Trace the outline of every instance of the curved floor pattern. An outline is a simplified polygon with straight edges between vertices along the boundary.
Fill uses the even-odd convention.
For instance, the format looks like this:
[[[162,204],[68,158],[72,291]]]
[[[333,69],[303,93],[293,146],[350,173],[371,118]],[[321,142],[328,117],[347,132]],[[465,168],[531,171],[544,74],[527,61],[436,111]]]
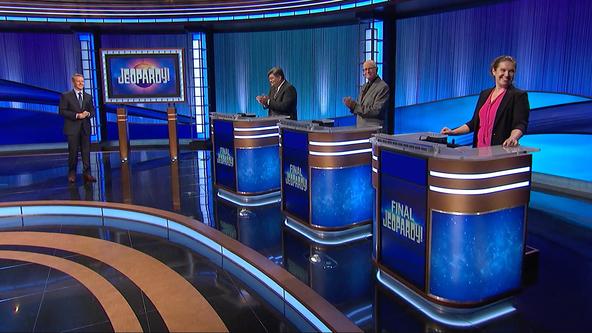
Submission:
[[[96,297],[106,313],[115,332],[141,332],[142,328],[138,320],[130,306],[120,292],[104,278],[90,269],[82,265],[58,257],[42,254],[19,251],[4,251],[0,250],[0,259],[6,259],[38,264],[55,269],[67,274],[78,281],[83,285]]]
[[[126,276],[142,290],[152,302],[162,317],[169,331],[176,332],[227,332],[228,330],[220,318],[201,294],[182,277],[168,267],[157,260],[138,251],[119,244],[83,236],[53,233],[21,231],[22,232],[0,232],[0,245],[9,246],[33,246],[67,251],[87,256],[108,264]],[[23,257],[28,253],[19,252]],[[21,260],[17,257],[12,259]]]
[[[55,215],[24,214],[19,208],[4,208],[11,202],[28,202],[34,200],[50,200],[40,205],[55,205],[57,200],[77,200],[67,205],[94,206],[103,200],[126,210],[123,202],[147,208],[175,213],[213,230],[206,235],[215,235],[217,230],[260,253],[269,264],[268,272],[282,267],[336,307],[346,317],[366,332],[458,332],[423,315],[391,292],[377,285],[372,272],[371,239],[351,245],[320,246],[285,228],[279,203],[257,207],[235,204],[216,197],[211,182],[212,166],[211,151],[181,152],[178,165],[170,163],[169,150],[133,150],[128,164],[121,165],[118,153],[92,153],[93,174],[99,181],[91,184],[68,184],[66,178],[67,154],[0,157],[0,226],[2,230],[42,230],[82,234],[122,243],[162,261],[183,276],[204,295],[231,331],[266,332],[289,332],[299,330],[281,310],[275,311],[257,291],[218,264],[194,249],[195,241],[174,243],[165,234],[148,234],[139,229],[125,227],[121,219],[107,223],[107,219],[92,222],[85,217],[77,218],[81,225]],[[527,244],[539,250],[539,257],[525,263],[524,289],[512,299],[517,311],[485,325],[461,330],[465,332],[576,332],[592,325],[590,313],[592,286],[589,282],[592,262],[591,206],[589,201],[575,200],[566,205],[565,198],[547,193],[543,199],[533,190],[528,215]],[[92,295],[79,283],[45,267],[0,259],[0,330],[15,331],[107,331],[112,330],[107,318]],[[167,330],[162,318],[153,318],[156,312],[138,288],[118,273],[117,280],[126,280],[115,287],[128,299],[146,332]],[[97,263],[89,257],[78,261],[94,269]],[[311,290],[292,283],[292,291],[303,290],[310,295]],[[96,270],[109,279],[110,270]],[[8,250],[23,249],[9,246],[0,248]],[[319,306],[309,307],[317,313]],[[335,331],[353,331],[343,328]]]

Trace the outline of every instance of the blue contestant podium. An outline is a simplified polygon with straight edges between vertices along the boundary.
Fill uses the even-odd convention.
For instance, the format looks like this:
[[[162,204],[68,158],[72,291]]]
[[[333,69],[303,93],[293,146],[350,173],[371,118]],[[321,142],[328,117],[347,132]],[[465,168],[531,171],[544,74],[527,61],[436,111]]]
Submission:
[[[213,145],[214,173],[214,183],[218,189],[218,195],[233,200],[241,202],[250,202],[260,200],[267,200],[271,197],[279,195],[280,185],[280,174],[278,121],[287,117],[282,116],[266,117],[253,117],[235,114],[230,115],[226,114],[212,113],[210,117],[211,121],[211,136]]]
[[[381,127],[324,127],[312,122],[301,122],[283,119],[280,123],[281,145],[281,180],[282,210],[288,219],[286,224],[313,237],[325,238],[335,236],[347,239],[359,230],[351,230],[361,226],[367,226],[366,236],[370,234],[370,223],[372,219],[372,212],[374,192],[371,183],[371,145],[369,139]]]
[[[509,303],[502,301],[520,289],[523,259],[525,254],[526,216],[530,195],[532,153],[538,149],[523,147],[504,148],[500,146],[481,148],[460,147],[454,148],[435,142],[446,138],[434,133],[416,133],[392,136],[380,134],[373,138],[373,185],[376,190],[376,222],[374,226],[373,258],[378,269],[377,277],[380,282],[412,303],[429,316],[444,323],[456,326],[470,326],[513,310]]]

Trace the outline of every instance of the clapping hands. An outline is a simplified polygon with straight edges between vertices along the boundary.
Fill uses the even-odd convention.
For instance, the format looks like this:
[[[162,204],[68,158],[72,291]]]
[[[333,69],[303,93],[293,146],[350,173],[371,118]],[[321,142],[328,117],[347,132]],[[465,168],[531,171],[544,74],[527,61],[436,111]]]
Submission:
[[[256,97],[256,99],[261,105],[265,106],[269,105],[268,104],[269,97],[264,95],[260,95]]]

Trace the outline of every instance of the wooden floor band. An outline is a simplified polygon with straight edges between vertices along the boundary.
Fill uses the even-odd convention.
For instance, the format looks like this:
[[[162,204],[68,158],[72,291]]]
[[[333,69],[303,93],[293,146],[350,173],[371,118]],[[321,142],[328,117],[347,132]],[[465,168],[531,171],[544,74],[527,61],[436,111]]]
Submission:
[[[10,245],[35,246],[62,250],[80,254],[103,262],[116,269],[139,287],[153,303],[170,332],[224,332],[228,331],[221,319],[204,297],[185,279],[160,261],[134,249],[115,243],[84,236],[54,233],[21,231],[22,232],[0,232],[0,245]]]
[[[128,303],[121,293],[110,283],[100,275],[92,270],[80,264],[62,258],[49,255],[29,252],[17,251],[8,251],[0,250],[0,259],[16,260],[26,262],[42,265],[62,272],[75,279],[88,289],[96,298],[104,310],[115,332],[141,332],[142,328],[136,316]],[[64,313],[65,317],[70,314]]]

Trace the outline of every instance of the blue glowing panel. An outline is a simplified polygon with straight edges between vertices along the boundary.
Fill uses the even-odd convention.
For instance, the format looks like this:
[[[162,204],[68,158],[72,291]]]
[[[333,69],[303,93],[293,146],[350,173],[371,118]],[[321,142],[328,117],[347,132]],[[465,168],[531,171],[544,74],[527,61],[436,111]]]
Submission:
[[[337,169],[317,169],[313,168],[311,171],[311,180],[312,224],[325,227],[344,227],[355,223],[366,222],[372,220],[373,200],[374,193],[371,178],[372,173],[370,165],[362,165],[360,166]]]
[[[592,117],[589,111],[592,104],[589,98],[567,94],[536,92],[528,92],[528,97],[531,110],[527,132],[531,134],[548,133],[592,133]],[[395,108],[395,133],[399,134],[430,131],[438,133],[443,126],[454,128],[463,124],[472,118],[478,95],[466,96]],[[472,133],[467,135],[451,137],[458,144],[472,144]]]
[[[381,174],[380,187],[381,191],[380,214],[378,222],[380,226],[380,260],[381,264],[422,290],[425,288],[426,238],[426,204],[427,188],[386,174]]]
[[[591,98],[582,96],[562,93],[547,92],[533,91],[529,91],[528,94],[529,100],[529,104],[532,109],[543,108],[553,106],[576,103],[583,102],[592,100]]]
[[[356,116],[354,115],[350,115],[348,116],[344,116],[332,118],[334,121],[334,127],[339,127],[356,126]]]
[[[514,56],[517,61],[517,71],[514,82],[518,88],[529,90],[570,93],[585,96],[592,96],[592,87],[589,83],[592,72],[589,47],[590,33],[588,29],[592,5],[590,1],[521,0],[517,1],[498,1],[468,8],[400,19],[396,20],[396,64],[393,93],[396,106],[416,104],[474,94],[494,84],[489,69],[490,63],[497,55],[508,54]],[[561,50],[548,46],[561,45]],[[436,38],[425,38],[425,36],[439,36]],[[503,34],[499,28],[504,27]]]
[[[308,164],[308,133],[286,130],[282,130],[282,205],[285,210],[295,216],[301,219],[305,222],[309,222],[309,185]]]
[[[2,120],[0,123],[0,145],[37,144],[63,142],[65,146],[66,138],[63,133],[63,127],[64,121],[62,117],[54,113],[33,111],[0,107],[0,111],[2,114]]]
[[[592,154],[588,153],[592,150],[592,135],[588,134],[537,134],[535,135],[525,135],[520,141],[521,146],[522,145],[540,148],[540,152],[533,154],[533,163],[532,167],[533,171],[557,176],[576,179],[589,182],[592,181],[592,173],[589,166],[592,165]]]
[[[408,155],[397,153],[385,150],[381,150],[381,168],[380,173],[383,175],[388,175],[399,178],[406,181],[414,183],[418,185],[425,186],[427,182],[427,174],[426,170],[427,166],[427,160],[425,159],[415,157]]]
[[[530,111],[529,123],[527,131],[528,134],[557,133],[592,134],[592,101],[574,103],[550,106]]]
[[[432,232],[429,289],[430,294],[452,301],[465,302],[479,302],[516,289],[520,286],[524,245],[524,234],[525,206],[519,206],[514,208],[477,215],[457,215],[432,211]]]
[[[264,147],[247,149],[237,149],[236,153],[237,161],[237,184],[238,192],[245,193],[258,193],[267,192],[280,189],[280,171],[279,146],[269,146]]]
[[[215,175],[215,181],[217,185],[222,185],[235,191],[236,189],[235,162],[233,127],[232,122],[220,120],[214,120],[214,153]]]
[[[544,193],[543,192],[531,191],[529,209],[543,212],[547,214],[561,217],[561,222],[566,222],[584,227],[588,229],[592,229],[592,220],[591,216],[592,212],[592,202],[573,198]]]

